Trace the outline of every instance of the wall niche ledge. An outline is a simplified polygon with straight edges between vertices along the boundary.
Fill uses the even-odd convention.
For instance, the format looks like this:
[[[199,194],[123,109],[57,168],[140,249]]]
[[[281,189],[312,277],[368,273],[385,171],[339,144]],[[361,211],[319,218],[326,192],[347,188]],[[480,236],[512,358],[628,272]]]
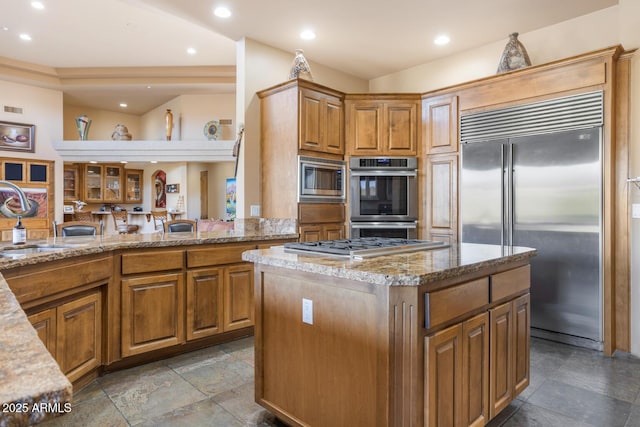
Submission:
[[[65,162],[87,162],[91,161],[106,162],[118,162],[122,161],[139,162],[156,161],[161,162],[182,162],[186,161],[201,162],[218,162],[235,161],[232,154],[235,141],[229,140],[219,141],[177,141],[147,140],[119,141],[105,140],[90,140],[86,141],[55,141],[52,145]]]

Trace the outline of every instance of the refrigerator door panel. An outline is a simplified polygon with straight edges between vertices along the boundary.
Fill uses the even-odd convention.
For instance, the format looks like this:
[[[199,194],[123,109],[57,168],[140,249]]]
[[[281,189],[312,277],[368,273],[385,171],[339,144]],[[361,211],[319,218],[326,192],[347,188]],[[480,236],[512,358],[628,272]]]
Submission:
[[[505,202],[504,174],[503,161],[506,140],[488,141],[462,144],[460,192],[460,201],[461,241],[469,243],[503,244],[503,231],[505,224],[503,220],[503,206]]]
[[[538,255],[531,260],[531,327],[589,339],[602,342],[601,277],[600,233],[601,225],[601,189],[600,132],[598,128],[510,139],[513,184],[512,227],[513,245],[532,247],[538,249]]]

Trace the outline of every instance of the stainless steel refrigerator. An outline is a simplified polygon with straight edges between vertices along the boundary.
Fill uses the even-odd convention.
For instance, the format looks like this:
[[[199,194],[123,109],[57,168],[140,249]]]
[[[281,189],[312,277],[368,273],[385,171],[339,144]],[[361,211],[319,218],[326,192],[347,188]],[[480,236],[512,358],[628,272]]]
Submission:
[[[602,221],[602,168],[600,127],[590,128],[527,136],[462,143],[460,199],[461,241],[466,242],[524,246],[536,248],[539,254],[531,260],[531,317],[532,335],[544,337],[591,348],[602,349],[602,260],[601,251]]]

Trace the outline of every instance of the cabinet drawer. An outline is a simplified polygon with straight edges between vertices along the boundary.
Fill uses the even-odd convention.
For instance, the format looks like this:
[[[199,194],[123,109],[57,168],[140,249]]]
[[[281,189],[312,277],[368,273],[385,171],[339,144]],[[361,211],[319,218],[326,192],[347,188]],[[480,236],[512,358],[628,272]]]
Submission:
[[[530,265],[525,266],[495,274],[491,276],[491,300],[492,302],[500,300],[511,295],[515,295],[530,288]]]
[[[487,276],[473,281],[468,282],[435,292],[425,293],[425,328],[427,329],[450,320],[488,304],[489,300],[489,280]]]
[[[299,206],[299,223],[304,224],[333,223],[340,223],[345,221],[344,205],[340,204],[308,203],[307,204],[301,203]]]
[[[130,274],[171,270],[182,269],[184,264],[184,251],[180,250],[165,250],[161,251],[157,251],[122,254],[122,275]]]
[[[227,246],[217,245],[214,247],[199,249],[187,250],[187,267],[190,268],[237,263],[242,262],[241,254],[245,251],[252,250],[257,248],[256,244],[245,244],[241,245],[237,245]]]

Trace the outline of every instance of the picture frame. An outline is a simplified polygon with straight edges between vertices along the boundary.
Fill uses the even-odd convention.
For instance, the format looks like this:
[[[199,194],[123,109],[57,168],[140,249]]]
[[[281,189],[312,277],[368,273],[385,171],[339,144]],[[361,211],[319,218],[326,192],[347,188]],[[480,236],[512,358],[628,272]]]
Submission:
[[[66,214],[73,214],[74,212],[74,207],[71,205],[64,205],[63,208],[63,213]]]
[[[29,152],[35,152],[35,125],[0,121],[0,149],[3,150]]]
[[[167,184],[165,188],[166,193],[179,193],[180,191],[180,184]]]

